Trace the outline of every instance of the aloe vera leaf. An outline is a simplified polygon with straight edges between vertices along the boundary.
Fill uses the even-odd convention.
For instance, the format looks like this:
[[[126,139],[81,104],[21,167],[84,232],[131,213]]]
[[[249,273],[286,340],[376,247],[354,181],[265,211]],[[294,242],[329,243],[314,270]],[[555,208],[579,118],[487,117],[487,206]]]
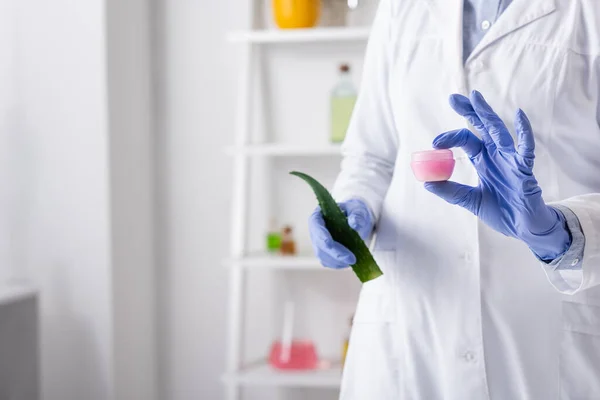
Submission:
[[[347,248],[356,256],[357,262],[351,267],[362,283],[367,282],[376,278],[383,274],[365,243],[356,231],[350,227],[346,217],[327,189],[316,180],[310,176],[300,172],[294,171],[289,174],[299,177],[309,184],[316,196],[324,218],[325,224],[333,239]]]

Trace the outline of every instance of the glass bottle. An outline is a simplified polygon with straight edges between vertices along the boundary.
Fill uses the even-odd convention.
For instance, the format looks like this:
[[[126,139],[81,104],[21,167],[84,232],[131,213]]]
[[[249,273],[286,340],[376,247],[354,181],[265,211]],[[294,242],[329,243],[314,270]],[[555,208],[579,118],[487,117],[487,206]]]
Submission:
[[[292,230],[291,226],[285,226],[283,230],[281,241],[281,246],[280,250],[282,254],[287,255],[296,255],[296,245],[293,237]]]
[[[273,218],[270,222],[269,232],[268,230],[266,238],[266,243],[267,251],[271,253],[278,252],[281,247],[281,238],[282,240],[281,234],[277,228],[276,223]]]
[[[340,143],[344,141],[345,137],[356,101],[357,97],[357,91],[354,85],[350,71],[350,66],[346,64],[342,64],[339,69],[340,71],[340,76],[338,84],[333,89],[331,95],[331,142],[336,143]]]
[[[347,0],[322,0],[322,10],[320,23],[322,26],[335,27],[340,27],[346,25],[347,14],[349,10]]]

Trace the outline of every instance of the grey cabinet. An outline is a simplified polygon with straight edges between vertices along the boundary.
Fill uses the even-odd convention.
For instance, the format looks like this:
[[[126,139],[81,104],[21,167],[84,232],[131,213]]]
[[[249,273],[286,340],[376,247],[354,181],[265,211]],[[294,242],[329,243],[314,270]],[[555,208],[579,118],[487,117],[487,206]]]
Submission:
[[[39,340],[38,297],[35,291],[30,289],[17,287],[0,287],[0,400],[40,400],[39,383],[40,379],[39,364]]]

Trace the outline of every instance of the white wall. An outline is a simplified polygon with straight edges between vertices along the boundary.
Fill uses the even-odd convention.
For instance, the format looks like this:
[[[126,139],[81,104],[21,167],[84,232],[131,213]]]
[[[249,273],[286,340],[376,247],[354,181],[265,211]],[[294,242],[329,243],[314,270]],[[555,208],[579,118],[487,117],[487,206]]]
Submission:
[[[228,249],[230,167],[221,150],[230,142],[235,102],[232,79],[235,60],[224,39],[224,34],[239,15],[234,9],[232,0],[210,1],[164,1],[156,9],[156,20],[162,43],[162,51],[155,59],[159,69],[159,90],[157,97],[161,128],[157,148],[162,176],[159,191],[162,224],[158,230],[162,256],[157,268],[161,309],[161,349],[159,361],[162,387],[161,399],[177,400],[206,399],[221,399],[222,387],[218,379],[224,368],[224,353],[226,298],[226,271],[219,262]]]
[[[106,400],[112,397],[112,342],[109,197],[109,181],[104,2],[100,0],[79,1],[61,0],[50,2],[39,0],[16,0],[18,35],[17,129],[9,133],[11,152],[16,155],[11,166],[12,191],[15,198],[10,212],[16,220],[11,239],[14,252],[11,262],[14,276],[30,279],[41,288],[42,370],[42,389],[45,400]]]
[[[156,345],[156,313],[154,267],[154,196],[153,129],[151,122],[152,104],[151,100],[150,5],[147,0],[106,0],[107,52],[109,108],[111,204],[112,282],[112,304],[114,335],[114,358],[115,398],[125,400],[154,400],[157,394]]]
[[[124,2],[101,0],[76,1],[0,0],[0,154],[0,279],[28,280],[41,290],[41,335],[42,391],[44,400],[156,399],[153,237],[152,137],[150,120],[148,3],[142,0]]]
[[[16,117],[16,76],[17,72],[16,63],[16,8],[13,0],[0,0],[0,57],[1,61],[0,66],[0,221],[4,221],[0,226],[0,283],[10,277],[11,273],[10,262],[12,257],[11,230],[16,226],[15,221],[11,216],[10,209],[15,199],[10,190],[12,180],[11,179],[10,168],[13,163],[14,153],[10,151],[10,145],[13,138],[11,132],[15,129]]]

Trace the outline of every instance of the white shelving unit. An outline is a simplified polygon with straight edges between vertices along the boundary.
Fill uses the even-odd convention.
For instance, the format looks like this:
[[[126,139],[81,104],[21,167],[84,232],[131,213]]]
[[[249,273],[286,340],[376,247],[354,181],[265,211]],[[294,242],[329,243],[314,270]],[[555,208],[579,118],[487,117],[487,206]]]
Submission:
[[[303,157],[335,155],[340,155],[340,145],[330,144],[318,146],[306,146],[270,143],[266,144],[261,144],[249,145],[238,148],[232,147],[227,149],[227,151],[230,155],[247,156],[295,157]]]
[[[312,255],[285,256],[265,254],[249,254],[243,257],[227,259],[223,262],[227,267],[235,268],[250,269],[254,270],[259,269],[271,269],[294,270],[307,270],[334,271],[329,269],[324,269],[318,260]],[[342,271],[336,271],[336,273],[343,273],[350,270],[344,270]]]
[[[311,371],[279,371],[272,368],[266,364],[260,364],[234,373],[225,375],[223,381],[230,385],[258,386],[285,387],[293,387],[300,388],[304,387],[315,388],[338,388],[341,381],[342,370],[340,365],[335,365],[330,368]]]
[[[248,199],[250,194],[249,169],[251,159],[258,157],[334,157],[340,156],[340,146],[332,144],[305,146],[275,143],[252,143],[252,118],[257,110],[253,107],[254,91],[254,82],[261,65],[261,59],[258,55],[264,45],[276,44],[280,46],[304,43],[320,44],[366,42],[369,34],[369,28],[323,28],[288,30],[255,30],[256,0],[248,0],[250,18],[248,25],[249,30],[228,35],[230,42],[239,44],[241,52],[237,120],[234,144],[225,151],[233,157],[233,191],[231,217],[232,222],[230,256],[224,263],[229,269],[229,308],[228,313],[229,325],[227,342],[228,348],[227,371],[222,380],[227,385],[226,400],[239,400],[241,387],[250,386],[321,388],[338,388],[341,381],[341,366],[334,366],[330,368],[307,372],[296,372],[278,371],[265,364],[247,366],[242,363],[242,342],[244,331],[244,304],[246,297],[244,288],[245,276],[255,270],[290,270],[327,272],[313,255],[284,256],[250,253],[246,247],[247,223],[250,212]]]
[[[236,43],[261,43],[265,44],[270,43],[300,43],[323,42],[338,42],[364,40],[368,40],[369,28],[312,28],[310,29],[278,30],[274,29],[258,30],[243,32],[236,32],[229,35],[229,41]]]

